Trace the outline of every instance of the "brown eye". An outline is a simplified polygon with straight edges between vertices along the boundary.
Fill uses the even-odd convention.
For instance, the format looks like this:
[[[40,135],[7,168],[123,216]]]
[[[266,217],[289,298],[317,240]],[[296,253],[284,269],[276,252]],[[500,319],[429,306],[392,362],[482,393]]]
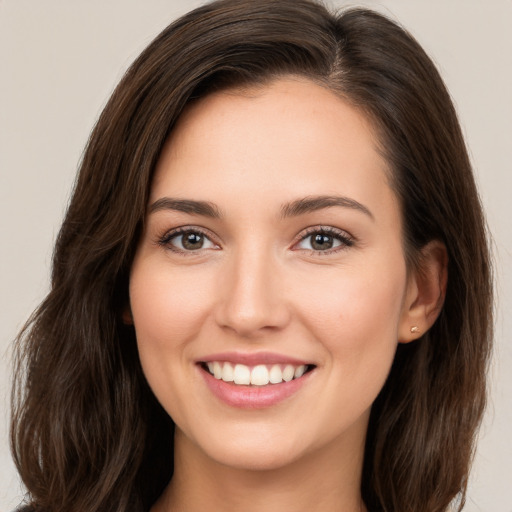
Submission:
[[[204,249],[214,249],[219,247],[209,239],[210,238],[200,231],[190,229],[182,230],[167,233],[159,242],[159,244],[176,252],[189,252],[198,251]]]
[[[204,235],[197,233],[193,232],[189,232],[181,235],[181,243],[183,248],[187,250],[194,250],[201,249],[204,244]]]
[[[334,238],[333,236],[321,233],[317,233],[319,234],[311,235],[311,247],[316,250],[323,250],[332,249],[334,242]]]
[[[302,250],[307,250],[317,252],[336,252],[337,249],[341,249],[352,246],[354,244],[352,237],[345,232],[334,228],[327,227],[325,228],[319,228],[309,231],[299,242],[296,247]]]

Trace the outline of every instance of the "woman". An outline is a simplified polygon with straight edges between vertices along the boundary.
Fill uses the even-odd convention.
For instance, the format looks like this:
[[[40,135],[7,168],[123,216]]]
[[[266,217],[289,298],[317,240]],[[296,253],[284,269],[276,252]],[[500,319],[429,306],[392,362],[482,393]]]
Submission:
[[[172,23],[136,60],[112,96],[93,131],[55,251],[51,292],[19,338],[19,374],[27,377],[18,383],[12,430],[15,461],[29,492],[31,509],[47,511],[246,510],[445,511],[456,498],[462,508],[474,438],[485,404],[485,373],[491,341],[491,284],[484,222],[462,135],[449,96],[433,64],[414,40],[394,23],[371,11],[349,10],[336,17],[312,1],[215,1]]]

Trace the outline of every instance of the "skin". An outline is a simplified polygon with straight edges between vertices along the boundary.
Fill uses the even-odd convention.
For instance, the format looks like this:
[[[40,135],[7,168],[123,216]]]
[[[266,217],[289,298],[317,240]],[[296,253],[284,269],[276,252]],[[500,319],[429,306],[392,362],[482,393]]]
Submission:
[[[130,308],[125,317],[135,325],[142,367],[153,392],[175,422],[175,476],[152,512],[209,510],[220,511],[365,511],[359,492],[365,439],[370,409],[388,374],[398,342],[408,342],[420,336],[434,321],[443,293],[444,251],[434,244],[425,251],[425,273],[408,272],[404,258],[399,204],[389,184],[390,171],[376,148],[374,130],[362,114],[328,90],[305,79],[287,77],[258,88],[217,92],[187,107],[163,150],[152,185],[146,225],[136,253],[130,277]],[[228,351],[251,353],[268,351],[306,360],[316,367],[299,391],[280,403],[261,409],[242,409],[220,402],[205,385],[197,360],[209,354]],[[341,196],[357,202],[364,207],[331,206],[283,218],[282,205],[311,196]],[[223,216],[218,218],[151,205],[166,197],[214,203]],[[319,250],[311,245],[310,228],[334,228],[351,242],[334,239],[333,249]],[[203,231],[207,237],[199,250],[183,249],[181,236],[170,237],[178,227]]]

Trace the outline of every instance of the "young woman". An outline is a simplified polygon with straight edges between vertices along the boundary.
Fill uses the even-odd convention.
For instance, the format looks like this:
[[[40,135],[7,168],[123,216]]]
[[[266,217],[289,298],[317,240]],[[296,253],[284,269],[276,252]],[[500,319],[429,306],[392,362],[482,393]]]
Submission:
[[[28,491],[30,510],[48,512],[241,510],[442,512],[455,502],[462,509],[475,434],[485,405],[485,372],[491,344],[491,279],[484,221],[465,146],[450,98],[432,62],[410,35],[390,20],[369,10],[352,9],[333,16],[321,5],[305,0],[222,0],[193,11],[166,28],[131,66],[101,115],[86,149],[73,196],[56,244],[51,291],[20,336],[12,433],[14,458]]]

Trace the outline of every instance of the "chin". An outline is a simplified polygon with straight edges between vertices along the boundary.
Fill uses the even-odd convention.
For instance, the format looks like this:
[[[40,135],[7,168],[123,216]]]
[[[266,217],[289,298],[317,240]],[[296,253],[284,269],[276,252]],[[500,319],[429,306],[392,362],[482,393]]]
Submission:
[[[266,471],[277,470],[299,460],[306,453],[306,446],[304,446],[304,438],[301,444],[288,435],[283,437],[283,432],[270,432],[263,427],[256,429],[248,429],[241,427],[244,431],[237,434],[232,431],[228,433],[224,432],[220,435],[210,432],[203,433],[191,441],[195,445],[195,449],[200,457],[204,457],[214,463],[238,470],[257,471]]]
[[[244,448],[233,447],[231,450],[225,446],[218,452],[213,452],[209,455],[218,463],[233,469],[249,471],[275,471],[294,463],[300,458],[300,454],[288,448],[278,448],[274,446],[267,445],[267,446]]]

